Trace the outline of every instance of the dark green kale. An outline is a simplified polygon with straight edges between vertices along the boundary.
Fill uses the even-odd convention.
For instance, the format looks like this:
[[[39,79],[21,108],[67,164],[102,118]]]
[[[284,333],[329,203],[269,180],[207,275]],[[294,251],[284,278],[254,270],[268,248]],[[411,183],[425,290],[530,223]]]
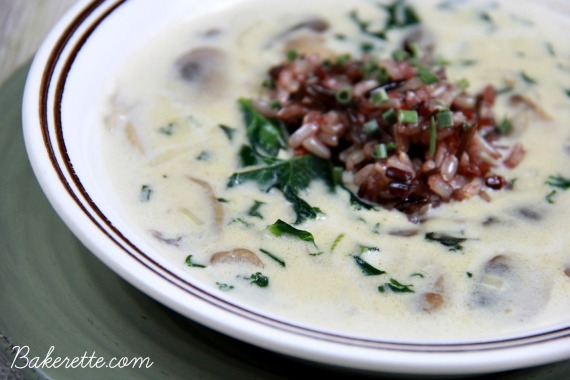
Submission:
[[[269,251],[262,248],[260,248],[260,252],[261,252],[269,257],[275,261],[280,265],[283,267],[287,266],[286,265],[285,261],[279,258],[273,254]]]
[[[232,289],[235,287],[232,285],[228,285],[230,284],[216,282],[216,284],[220,290],[225,291],[227,291]]]
[[[460,244],[467,240],[467,238],[463,238],[455,237],[442,233],[430,232],[425,234],[425,239],[429,241],[433,241],[438,242],[446,247],[451,251],[461,251],[464,247]]]
[[[289,235],[297,238],[304,241],[311,243],[316,247],[316,243],[315,243],[313,235],[308,231],[300,230],[279,219],[276,222],[268,227],[269,232],[276,236]]]
[[[274,188],[281,191],[286,199],[291,203],[296,214],[295,224],[299,224],[309,218],[315,218],[319,215],[319,210],[311,206],[299,196],[299,192],[306,189],[314,179],[322,179],[327,183],[331,184],[330,174],[331,170],[329,162],[315,157],[311,155],[304,155],[285,160],[275,160],[275,162],[269,165],[248,171],[233,174],[230,178],[227,187],[233,187],[248,182],[255,182],[261,191],[267,192]]]
[[[280,149],[286,148],[287,146],[280,127],[255,110],[250,100],[241,98],[239,101],[246,126],[246,135],[251,147],[256,154],[263,157],[276,157]]]
[[[228,139],[229,141],[233,141],[234,133],[235,135],[236,131],[235,129],[222,124],[219,124],[219,126],[222,130]]]
[[[197,264],[192,261],[192,255],[190,255],[186,257],[185,262],[189,267],[201,268],[205,268],[206,267],[205,265]]]
[[[152,189],[149,185],[142,185],[141,188],[139,195],[139,200],[142,202],[149,202],[151,198],[154,191]]]
[[[408,5],[405,0],[396,0],[394,3],[386,5],[379,5],[385,10],[387,14],[386,22],[382,30],[372,30],[370,26],[371,22],[363,20],[359,15],[356,10],[351,11],[349,14],[350,19],[354,22],[363,34],[384,40],[387,39],[386,33],[392,29],[404,28],[410,26],[420,23],[420,19],[414,8]]]
[[[413,289],[413,285],[411,284],[403,284],[392,278],[391,277],[390,281],[378,287],[378,291],[382,293],[386,292],[386,290],[391,290],[392,292],[399,293],[416,293]]]
[[[253,166],[259,163],[259,158],[255,153],[252,148],[248,145],[243,145],[239,151],[240,165],[243,167]]]
[[[557,176],[549,176],[547,181],[546,182],[547,185],[560,189],[564,190],[568,190],[570,187],[570,179],[565,178],[559,175]]]
[[[358,256],[353,256],[354,260],[361,270],[366,276],[372,276],[385,274],[386,272],[382,270],[376,268],[371,265]]]
[[[254,200],[254,204],[252,205],[248,211],[248,215],[254,217],[261,219],[263,219],[263,215],[259,212],[259,210],[263,204],[264,205],[265,203],[260,201]]]
[[[269,280],[267,276],[264,276],[261,272],[257,272],[248,277],[246,277],[246,279],[251,280],[250,284],[255,284],[260,287],[267,287],[269,283]]]

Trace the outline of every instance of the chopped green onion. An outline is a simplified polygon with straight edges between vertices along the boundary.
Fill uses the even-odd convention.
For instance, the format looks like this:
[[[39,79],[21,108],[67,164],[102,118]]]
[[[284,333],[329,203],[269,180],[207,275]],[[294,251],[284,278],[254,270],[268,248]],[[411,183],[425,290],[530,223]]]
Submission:
[[[399,122],[405,123],[416,124],[418,121],[418,116],[417,111],[413,110],[398,110],[398,112],[397,117]]]
[[[366,132],[368,135],[372,135],[378,132],[379,130],[379,126],[377,121],[375,120],[377,119],[371,119],[363,124],[363,127]]]
[[[407,60],[407,59],[411,58],[410,54],[406,51],[402,50],[394,50],[392,54],[393,59],[398,62]]]
[[[345,236],[345,235],[346,234],[342,233],[337,236],[332,245],[330,251],[333,252],[340,242]]]
[[[349,54],[341,54],[343,55],[339,55],[336,59],[336,65],[344,65],[348,63],[351,59],[351,55]]]
[[[386,145],[382,143],[383,144],[377,144],[372,153],[372,157],[378,160],[379,159],[386,159],[388,154]]]
[[[362,72],[364,77],[367,78],[371,75],[379,70],[379,66],[377,64],[374,60],[370,60],[365,62],[364,62],[362,66]]]
[[[376,76],[376,80],[377,79],[379,83],[383,84],[388,82],[390,79],[387,69],[384,67],[380,67]]]
[[[342,185],[343,168],[339,166],[335,166],[332,170],[332,176],[333,184],[336,185]]]
[[[439,112],[438,112],[436,116],[437,118],[437,125],[440,127],[449,127],[453,126],[453,115],[451,111],[449,110],[444,110]]]
[[[511,131],[512,127],[512,123],[511,120],[506,117],[504,117],[500,124],[498,126],[498,132],[501,134],[507,134]]]
[[[335,38],[339,40],[344,40],[346,39],[346,35],[341,33],[338,33],[334,35]]]
[[[464,79],[459,80],[456,84],[458,88],[462,91],[466,91],[470,84],[470,83],[467,79],[463,78]]]
[[[417,71],[416,75],[424,84],[429,85],[435,83],[439,81],[439,77],[431,72],[428,67],[424,66],[420,66]]]
[[[566,89],[565,92],[568,97],[570,97],[570,89]]]
[[[279,110],[281,107],[281,102],[279,100],[275,99],[274,99],[269,102],[269,106],[273,109],[275,109]]]
[[[292,49],[291,49],[286,52],[286,57],[288,61],[295,61],[298,57],[299,59],[299,54],[296,50]]]
[[[337,91],[335,96],[338,103],[345,105],[351,102],[352,98],[352,87],[348,86]]]
[[[420,53],[420,49],[418,43],[415,41],[411,41],[408,45],[409,48],[411,52],[412,57],[417,58],[419,58],[421,54]]]
[[[429,147],[429,157],[433,159],[436,150],[437,134],[435,119],[432,117],[430,121],[430,126]]]
[[[370,93],[371,97],[371,101],[373,106],[377,106],[389,100],[389,96],[384,88],[380,88],[380,89],[375,90]]]
[[[397,120],[397,118],[395,110],[392,108],[387,111],[385,111],[382,115],[383,120],[390,124],[394,124]]]

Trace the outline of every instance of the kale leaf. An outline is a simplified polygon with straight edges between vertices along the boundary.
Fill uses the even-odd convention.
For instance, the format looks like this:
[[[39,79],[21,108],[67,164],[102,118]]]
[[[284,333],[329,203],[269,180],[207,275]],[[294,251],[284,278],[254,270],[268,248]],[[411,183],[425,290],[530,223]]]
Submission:
[[[351,205],[356,209],[374,209],[374,206],[361,200],[342,184],[338,168],[333,169],[332,165],[329,161],[321,159],[309,154],[298,156],[285,160],[277,158],[279,150],[286,147],[285,141],[280,127],[273,123],[254,108],[250,100],[240,98],[239,102],[243,113],[249,145],[243,145],[239,152],[240,163],[242,167],[264,164],[264,166],[233,174],[226,185],[231,188],[247,182],[256,182],[260,190],[267,192],[274,188],[281,191],[286,200],[290,202],[296,214],[295,224],[299,224],[308,219],[315,219],[321,212],[318,208],[313,207],[300,197],[300,191],[307,189],[313,180],[318,179],[324,181],[332,192],[336,185],[349,193]]]
[[[364,274],[367,276],[381,275],[387,273],[384,271],[376,268],[371,265],[358,256],[353,256],[354,259],[356,263]]]
[[[275,235],[275,236],[290,235],[304,241],[312,243],[316,247],[313,235],[307,231],[297,229],[285,222],[280,219],[279,218],[276,222],[268,227],[268,231]]]
[[[272,164],[262,167],[243,172],[235,173],[230,177],[227,186],[234,187],[247,182],[253,182],[257,183],[260,190],[267,192],[273,188],[280,190],[286,199],[291,203],[296,214],[296,219],[294,224],[299,224],[309,218],[316,218],[319,213],[318,209],[311,206],[299,196],[299,191],[306,189],[314,179],[323,179],[327,184],[331,185],[331,172],[330,163],[311,155],[304,155],[285,160],[275,160]]]
[[[396,280],[392,278],[391,277],[390,281],[378,287],[378,291],[382,293],[383,293],[388,289],[392,291],[392,292],[401,293],[416,293],[413,289],[413,285],[411,284],[403,284]]]
[[[287,146],[283,137],[280,127],[255,110],[250,100],[241,98],[239,101],[246,126],[246,135],[253,151],[260,156],[276,157],[280,149],[286,148]]]
[[[557,176],[552,176],[551,174],[546,182],[547,185],[554,187],[559,189],[566,190],[570,188],[570,179],[565,178],[559,175]]]
[[[451,251],[461,251],[464,247],[460,244],[467,240],[467,238],[454,237],[443,233],[430,232],[425,234],[425,239],[429,241],[433,241],[438,242],[446,247]]]

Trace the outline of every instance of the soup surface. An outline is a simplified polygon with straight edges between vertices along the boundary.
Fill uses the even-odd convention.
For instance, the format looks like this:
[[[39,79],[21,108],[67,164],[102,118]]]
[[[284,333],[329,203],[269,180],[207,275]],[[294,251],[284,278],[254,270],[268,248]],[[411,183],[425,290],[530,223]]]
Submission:
[[[113,79],[104,107],[104,124],[101,141],[123,213],[163,257],[184,272],[185,277],[224,298],[262,314],[318,330],[386,340],[439,341],[485,339],[539,329],[569,321],[570,303],[569,209],[570,147],[570,48],[559,31],[568,29],[569,19],[534,2],[434,1],[409,2],[420,21],[388,28],[384,40],[370,32],[384,29],[391,4],[368,1],[298,1],[276,2],[253,0],[236,2],[232,6],[172,27],[127,61]],[[283,62],[292,51],[330,58],[347,53],[356,58],[364,53],[388,58],[411,34],[421,43],[429,43],[451,81],[467,80],[473,94],[491,83],[497,90],[495,117],[509,120],[513,129],[497,143],[504,146],[523,145],[525,157],[513,170],[500,165],[492,170],[509,181],[508,188],[485,190],[486,196],[445,203],[430,208],[419,220],[411,221],[405,214],[378,206],[371,209],[351,205],[350,193],[340,185],[332,189],[318,177],[309,179],[307,188],[300,188],[298,196],[318,212],[316,218],[299,219],[291,203],[277,187],[266,191],[255,180],[228,187],[232,175],[252,169],[243,166],[243,146],[249,142],[238,98],[255,99],[262,97],[268,69]],[[284,165],[289,180],[302,180],[305,168]],[[286,162],[295,152],[284,147],[276,156]],[[345,186],[351,190],[351,174],[344,173]],[[525,101],[513,104],[513,94]],[[399,2],[400,10],[412,9]]]

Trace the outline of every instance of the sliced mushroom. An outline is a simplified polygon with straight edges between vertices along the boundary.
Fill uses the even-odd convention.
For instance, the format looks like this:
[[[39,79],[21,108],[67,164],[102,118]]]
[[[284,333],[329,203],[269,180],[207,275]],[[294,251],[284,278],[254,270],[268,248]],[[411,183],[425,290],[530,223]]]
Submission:
[[[315,33],[321,33],[329,29],[329,24],[325,19],[314,17],[298,23],[290,27],[278,34],[271,38],[271,40],[267,43],[265,47],[269,47],[274,44],[274,43],[287,38],[297,32],[302,30],[309,31]]]
[[[485,310],[493,313],[506,315],[519,320],[537,314],[548,301],[552,284],[551,278],[545,273],[541,272],[540,267],[537,263],[531,263],[517,259],[516,254],[499,254],[484,263],[480,269],[475,272],[475,281],[470,303],[476,310]]]
[[[389,235],[403,237],[409,237],[417,235],[420,231],[417,229],[411,229],[407,228],[409,229],[395,229],[388,232]]]
[[[433,285],[431,291],[420,293],[417,301],[417,305],[420,310],[424,312],[430,313],[435,311],[439,309],[443,306],[445,302],[444,291],[444,279],[441,275]]]
[[[224,217],[224,210],[222,204],[218,200],[212,188],[208,182],[189,176],[187,178],[198,185],[203,188],[209,198],[211,202],[210,202],[214,212],[214,219],[216,231],[219,233],[221,229],[223,223]]]
[[[564,274],[568,277],[570,277],[570,264],[567,264],[564,268]]]
[[[230,251],[224,251],[215,253],[210,259],[210,263],[214,265],[223,264],[248,264],[262,268],[265,267],[263,263],[256,254],[251,251],[247,249],[241,248],[237,248]]]
[[[170,237],[166,236],[161,232],[156,230],[152,230],[150,231],[152,235],[152,236],[156,238],[158,240],[166,244],[171,245],[178,247],[179,247],[181,242],[183,238],[182,236]]]
[[[181,78],[188,84],[194,86],[199,92],[215,95],[219,93],[223,90],[223,85],[226,81],[225,76],[224,64],[226,60],[225,54],[221,50],[211,47],[201,47],[192,50],[179,57],[175,63],[176,68]]]

